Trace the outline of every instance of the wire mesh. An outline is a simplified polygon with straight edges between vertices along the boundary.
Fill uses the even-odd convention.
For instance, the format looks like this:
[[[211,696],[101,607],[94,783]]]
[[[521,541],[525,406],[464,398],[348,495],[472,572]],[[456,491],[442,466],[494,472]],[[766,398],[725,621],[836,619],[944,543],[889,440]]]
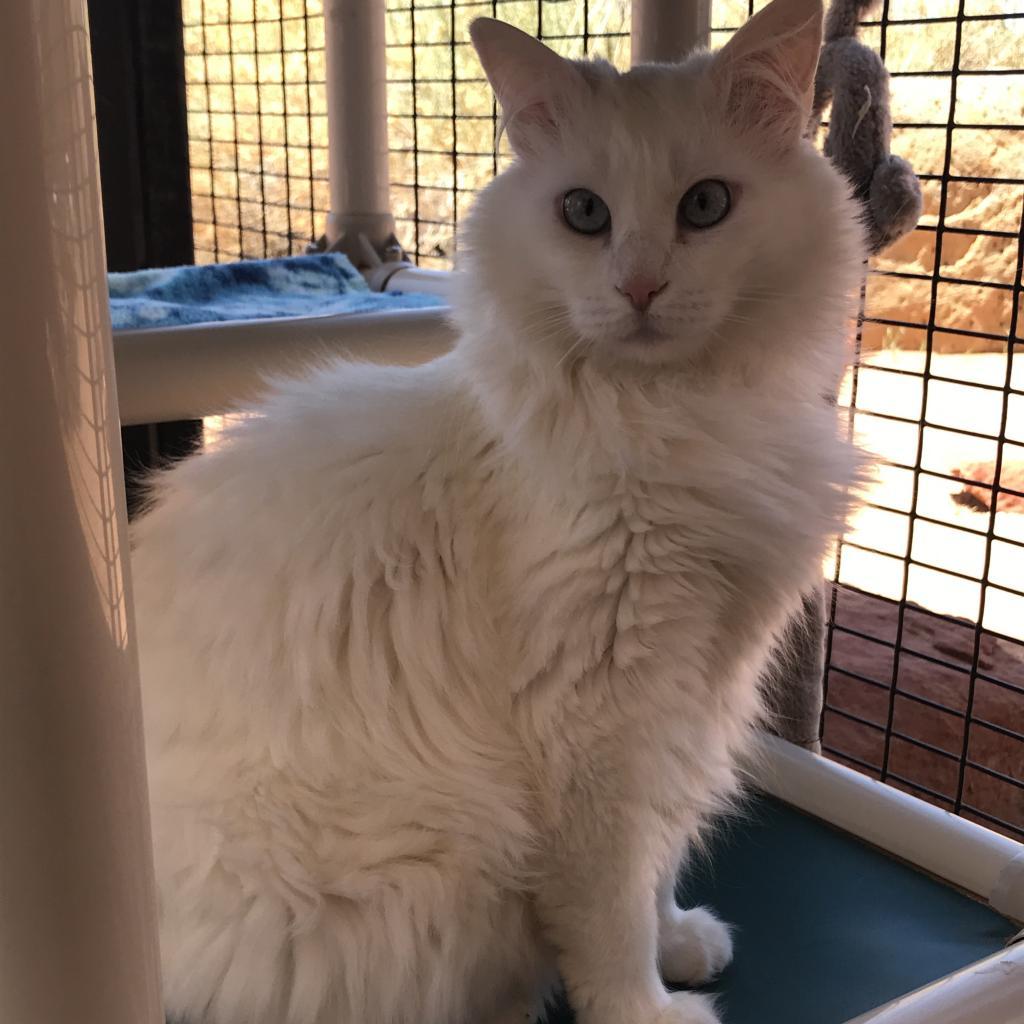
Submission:
[[[918,229],[873,262],[857,327],[857,363],[841,391],[853,433],[879,460],[862,507],[832,556],[823,745],[829,755],[939,805],[1021,839],[1024,835],[1024,362],[1019,358],[1024,167],[1024,0],[884,0],[877,15],[863,25],[860,38],[880,51],[892,75],[893,150],[911,160],[922,180],[926,208]],[[214,260],[297,251],[321,230],[328,201],[322,0],[185,0],[185,37],[197,259]],[[468,23],[483,13],[516,24],[568,56],[600,55],[623,67],[629,63],[629,0],[387,0],[391,198],[401,240],[423,266],[449,267],[458,220],[507,155],[495,152],[496,110],[468,41]],[[712,44],[719,46],[763,0],[713,0]]]
[[[490,90],[469,41],[468,26],[475,17],[490,16],[506,21],[541,39],[565,57],[600,56],[623,68],[629,63],[630,0],[388,0],[388,96],[391,151],[392,206],[400,238],[421,265],[445,269],[452,263],[457,221],[468,210],[473,194],[490,180],[507,157],[507,149],[496,153],[497,114]]]
[[[841,393],[853,435],[878,461],[862,505],[830,561],[831,597],[826,653],[822,746],[827,755],[935,804],[1019,839],[1024,837],[1024,365],[1019,357],[1024,195],[1024,3],[1012,0],[884,0],[876,16],[862,24],[861,39],[879,51],[891,74],[894,151],[910,159],[921,177],[925,203],[919,228],[873,261],[857,328],[857,359]],[[720,45],[761,2],[718,0],[713,4],[713,45]]]
[[[242,258],[284,255],[303,250],[323,227],[328,201],[324,26],[322,0],[182,0],[195,257],[197,262],[217,262]]]
[[[329,203],[323,0],[182,0],[196,261],[209,262],[288,254],[303,250],[322,230]],[[600,55],[623,67],[628,63],[630,0],[388,0],[387,47],[391,193],[400,238],[420,264],[445,268],[452,264],[455,226],[476,191],[493,176],[505,154],[495,153],[496,109],[468,40],[468,23],[481,14],[499,17],[540,37],[566,56]]]
[[[918,229],[873,262],[858,328],[858,360],[843,390],[853,433],[880,463],[861,510],[838,545],[834,565],[822,740],[827,753],[919,797],[1017,838],[1024,838],[1024,367],[1014,353],[1020,341],[1021,267],[1024,224],[1024,7],[999,0],[885,0],[878,18],[865,24],[862,35],[880,51],[892,75],[893,148],[912,160],[922,179],[926,207]]]

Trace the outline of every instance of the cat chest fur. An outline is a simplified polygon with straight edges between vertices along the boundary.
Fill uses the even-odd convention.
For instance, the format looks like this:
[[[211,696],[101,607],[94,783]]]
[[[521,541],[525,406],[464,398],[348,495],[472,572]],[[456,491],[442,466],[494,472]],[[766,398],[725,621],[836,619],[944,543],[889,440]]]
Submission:
[[[763,641],[814,577],[828,538],[842,516],[842,483],[847,473],[848,451],[836,438],[831,412],[811,406],[775,422],[750,416],[748,426],[732,421],[716,432],[684,425],[684,438],[649,443],[662,454],[634,471],[581,480],[558,489],[531,489],[531,505],[508,558],[516,607],[525,618],[530,649],[520,652],[528,672],[548,673],[559,652],[567,674],[582,673],[607,651],[622,671],[645,664],[651,672],[671,661],[677,674],[705,674],[713,662],[721,671],[724,644],[737,656]]]
[[[650,789],[662,791],[662,807],[678,803],[683,779],[690,807],[713,803],[733,785],[733,755],[761,711],[756,679],[771,638],[811,574],[824,542],[791,505],[829,504],[829,486],[783,470],[762,486],[756,474],[738,471],[732,478],[697,478],[691,485],[677,479],[618,481],[577,509],[534,505],[544,525],[523,531],[515,587],[523,623],[509,632],[529,641],[510,661],[521,671],[515,686],[526,730],[537,734],[549,785],[567,784],[579,767],[572,757],[596,757],[609,744],[633,744],[654,772]],[[685,476],[687,457],[682,457],[680,474]]]

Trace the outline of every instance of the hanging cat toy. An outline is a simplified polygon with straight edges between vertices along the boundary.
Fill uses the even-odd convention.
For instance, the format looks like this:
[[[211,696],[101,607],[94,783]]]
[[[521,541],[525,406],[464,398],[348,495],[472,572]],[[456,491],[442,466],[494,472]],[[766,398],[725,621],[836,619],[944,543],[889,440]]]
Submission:
[[[878,0],[834,0],[829,9],[817,74],[808,136],[813,138],[821,126],[823,111],[832,102],[823,152],[850,181],[856,197],[863,203],[871,255],[877,254],[914,229],[922,212],[922,195],[919,180],[908,161],[890,152],[892,126],[888,73],[880,56],[857,38],[858,23]]]

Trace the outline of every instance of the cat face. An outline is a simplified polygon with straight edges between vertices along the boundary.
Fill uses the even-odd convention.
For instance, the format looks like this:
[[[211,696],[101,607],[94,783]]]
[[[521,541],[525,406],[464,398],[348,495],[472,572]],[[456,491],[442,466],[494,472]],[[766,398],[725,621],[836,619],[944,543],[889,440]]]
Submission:
[[[533,270],[537,292],[553,292],[571,330],[588,344],[630,358],[652,358],[691,339],[705,339],[729,313],[749,252],[748,242],[762,201],[756,164],[705,115],[703,76],[691,70],[639,69],[625,76],[590,75],[590,92],[577,109],[572,123],[550,140],[542,140],[494,190],[500,197],[497,207],[521,211],[522,216],[503,239],[506,253],[519,253]]]
[[[601,358],[660,363],[687,357],[726,338],[731,342],[764,306],[810,298],[818,282],[823,239],[837,229],[836,198],[842,191],[828,165],[802,139],[820,40],[820,0],[775,0],[718,54],[696,54],[681,66],[642,66],[622,75],[604,63],[579,64],[563,60],[529,37],[497,22],[475,23],[473,37],[501,103],[505,127],[518,160],[483,193],[463,238],[484,289],[506,298],[510,308],[530,310],[529,331],[536,344],[566,347]]]

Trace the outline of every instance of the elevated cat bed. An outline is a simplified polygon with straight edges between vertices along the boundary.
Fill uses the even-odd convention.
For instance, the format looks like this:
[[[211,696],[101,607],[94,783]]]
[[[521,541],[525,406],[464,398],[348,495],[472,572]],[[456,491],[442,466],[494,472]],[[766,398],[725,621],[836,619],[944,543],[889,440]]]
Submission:
[[[986,831],[922,804],[919,819],[913,806],[921,803],[893,790],[890,808],[885,787],[777,741],[769,741],[776,781],[768,787],[806,806],[834,807],[834,818],[851,824],[863,815],[880,837],[895,822],[902,822],[908,856],[923,853],[951,866],[946,874],[981,877],[987,869],[999,874],[988,902],[771,795],[758,795],[719,828],[709,847],[681,877],[677,895],[682,906],[708,905],[735,927],[735,960],[706,991],[716,994],[725,1024],[846,1024],[882,1005],[1010,948],[1013,939],[1024,940],[1018,919],[1024,890],[1024,847],[995,836],[989,849]],[[1015,943],[1013,959],[981,968],[1020,1010],[1008,1017],[979,997],[967,1015],[935,1016],[934,1006],[899,1017],[900,1022],[994,1024],[1024,1021],[1024,957]],[[563,1000],[549,1016],[549,1024],[572,1024],[574,1017]],[[993,908],[991,903],[1012,908],[1012,916]]]
[[[682,906],[709,905],[735,927],[735,960],[707,991],[716,993],[726,1024],[840,1024],[1003,949],[1020,926],[969,896],[821,822],[769,797],[754,800],[737,820],[726,824],[677,891]],[[570,1024],[575,1018],[563,1003],[549,1018],[549,1024]]]
[[[108,276],[112,322],[114,330],[170,327],[217,322],[288,317],[381,312],[402,309],[422,309],[443,306],[443,300],[433,295],[400,291],[373,292],[348,258],[338,252],[281,258],[114,273]]]
[[[679,893],[683,904],[709,904],[736,927],[736,958],[712,990],[720,993],[726,1021],[737,1024],[839,1024],[1002,949],[1019,928],[1014,922],[974,899],[821,822],[770,798],[762,798],[748,808],[746,819],[725,827]]]
[[[241,408],[263,391],[268,377],[302,372],[330,355],[393,364],[415,363],[433,358],[451,346],[455,332],[448,319],[445,289],[435,279],[448,277],[398,263],[381,266],[370,285],[345,256],[334,252],[223,264],[179,267],[108,275],[121,423],[126,425],[197,419]]]

